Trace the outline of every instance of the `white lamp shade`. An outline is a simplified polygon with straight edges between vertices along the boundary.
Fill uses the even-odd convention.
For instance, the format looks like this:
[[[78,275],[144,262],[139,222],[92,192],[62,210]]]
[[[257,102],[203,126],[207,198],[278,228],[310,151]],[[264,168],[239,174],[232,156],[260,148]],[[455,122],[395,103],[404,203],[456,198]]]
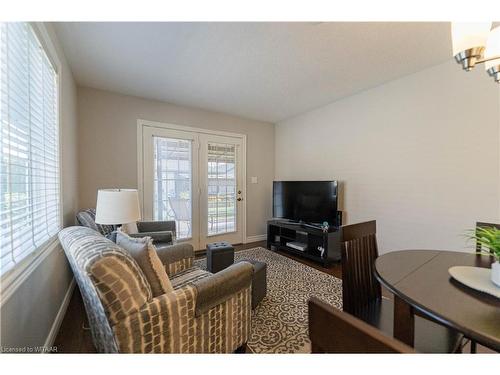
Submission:
[[[500,26],[498,26],[491,31],[487,40],[485,54],[485,58],[497,57],[500,56]],[[489,61],[485,61],[485,66],[486,70],[494,66],[500,65],[500,58]]]
[[[99,189],[98,194],[96,208],[96,215],[95,222],[99,224],[114,225],[133,223],[141,219],[140,208],[137,189]]]
[[[453,22],[451,26],[451,30],[453,50],[453,56],[454,56],[461,52],[474,47],[482,47],[486,46],[487,38],[491,28],[492,22],[480,22],[476,23],[468,22]]]

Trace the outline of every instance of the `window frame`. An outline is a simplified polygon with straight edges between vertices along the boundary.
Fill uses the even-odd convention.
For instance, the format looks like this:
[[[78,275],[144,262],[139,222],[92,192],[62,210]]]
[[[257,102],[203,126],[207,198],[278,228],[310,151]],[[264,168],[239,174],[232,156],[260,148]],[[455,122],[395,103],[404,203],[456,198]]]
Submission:
[[[31,27],[53,67],[56,73],[57,78],[57,111],[56,124],[58,132],[58,151],[59,155],[58,159],[59,197],[59,208],[60,228],[64,228],[63,203],[63,185],[62,172],[63,164],[62,149],[63,130],[61,125],[62,115],[62,82],[63,72],[61,60],[59,59],[57,50],[46,26],[41,22],[27,22]],[[45,244],[37,248],[23,259],[11,269],[3,274],[0,279],[1,289],[0,288],[1,297],[0,308],[12,296],[15,291],[37,268],[52,252],[55,248],[60,248],[57,235],[56,234],[45,242]]]

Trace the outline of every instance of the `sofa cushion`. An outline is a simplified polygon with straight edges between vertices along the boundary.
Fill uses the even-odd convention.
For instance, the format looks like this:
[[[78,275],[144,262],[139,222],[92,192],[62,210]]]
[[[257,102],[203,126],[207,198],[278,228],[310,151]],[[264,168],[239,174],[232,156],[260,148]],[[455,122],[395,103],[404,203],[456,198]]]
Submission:
[[[212,275],[211,273],[201,269],[195,266],[180,272],[176,274],[171,278],[172,286],[176,290],[190,284],[194,283],[194,282],[203,278],[208,277]]]
[[[155,231],[153,232],[146,232],[130,233],[129,236],[134,238],[145,237],[151,237],[155,245],[157,244],[161,245],[165,244],[170,246],[173,242],[173,232],[169,231]]]
[[[133,238],[118,229],[116,239],[116,244],[129,252],[142,270],[151,287],[153,298],[172,291],[173,288],[163,265],[158,255],[150,237],[137,238]]]

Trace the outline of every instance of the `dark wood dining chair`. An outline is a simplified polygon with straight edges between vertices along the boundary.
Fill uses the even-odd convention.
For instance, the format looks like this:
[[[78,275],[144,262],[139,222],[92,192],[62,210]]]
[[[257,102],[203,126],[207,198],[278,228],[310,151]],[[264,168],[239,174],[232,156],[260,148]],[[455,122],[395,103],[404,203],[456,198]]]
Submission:
[[[311,349],[312,353],[414,353],[414,349],[397,340],[384,334],[379,330],[363,321],[332,306],[315,297],[310,297],[308,304],[309,335],[311,342]]]
[[[376,235],[376,220],[341,227],[342,245],[342,269],[343,311],[352,315],[379,329],[388,335],[393,336],[394,304],[392,300],[382,297],[381,286],[375,276],[375,261],[378,256],[378,251]],[[415,316],[415,335],[414,346],[417,351],[425,353],[449,353],[461,350],[462,336],[454,331],[422,317]]]

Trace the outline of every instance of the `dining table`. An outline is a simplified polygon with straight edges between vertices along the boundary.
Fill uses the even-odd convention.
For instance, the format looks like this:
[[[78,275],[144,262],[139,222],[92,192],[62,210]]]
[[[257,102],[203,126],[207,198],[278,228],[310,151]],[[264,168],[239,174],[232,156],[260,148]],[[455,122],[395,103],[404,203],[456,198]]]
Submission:
[[[459,332],[474,343],[478,343],[495,351],[500,351],[500,300],[496,297],[470,288],[453,279],[448,272],[449,268],[455,266],[466,266],[490,268],[493,258],[487,255],[454,251],[430,250],[403,250],[389,252],[378,257],[375,263],[375,275],[381,284],[394,294],[394,337],[410,346],[414,345],[414,318],[416,314]]]

